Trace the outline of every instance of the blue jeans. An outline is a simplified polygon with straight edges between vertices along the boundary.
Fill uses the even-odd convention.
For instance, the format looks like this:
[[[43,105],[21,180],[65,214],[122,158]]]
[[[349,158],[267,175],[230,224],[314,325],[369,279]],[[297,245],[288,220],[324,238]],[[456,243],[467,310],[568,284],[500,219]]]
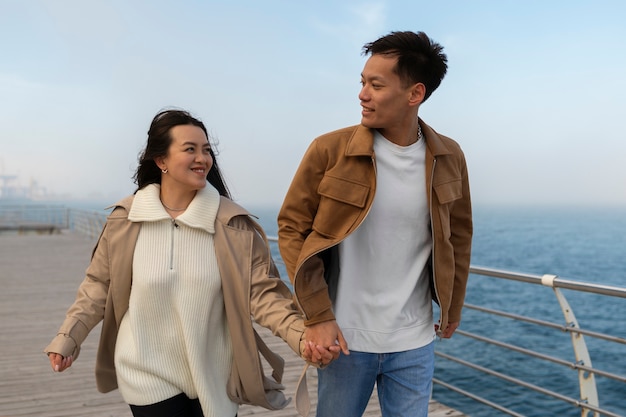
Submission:
[[[317,417],[361,417],[366,408],[376,382],[382,417],[427,417],[432,388],[432,379],[434,371],[434,341],[426,346],[408,351],[382,354],[350,351],[350,355],[341,355],[326,368],[318,370],[318,394]]]

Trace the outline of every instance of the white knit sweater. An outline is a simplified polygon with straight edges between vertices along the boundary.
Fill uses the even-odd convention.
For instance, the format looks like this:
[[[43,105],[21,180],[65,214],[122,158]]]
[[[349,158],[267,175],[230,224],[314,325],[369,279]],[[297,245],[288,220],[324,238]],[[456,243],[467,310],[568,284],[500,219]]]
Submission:
[[[129,220],[143,223],[138,237],[133,260],[133,280],[128,309],[121,324],[116,345],[115,362],[119,389],[126,403],[136,405],[154,404],[184,392],[189,398],[199,398],[205,417],[235,416],[238,406],[229,400],[226,389],[232,361],[232,347],[226,321],[219,269],[214,254],[214,223],[219,205],[219,194],[208,182],[206,187],[199,191],[187,209],[173,221],[162,206],[159,197],[160,186],[154,183],[137,192],[129,216]]]

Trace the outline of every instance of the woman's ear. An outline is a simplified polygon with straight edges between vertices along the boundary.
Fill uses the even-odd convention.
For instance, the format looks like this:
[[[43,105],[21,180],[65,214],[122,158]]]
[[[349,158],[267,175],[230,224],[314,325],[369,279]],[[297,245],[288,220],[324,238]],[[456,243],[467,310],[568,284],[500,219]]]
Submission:
[[[153,159],[158,168],[162,170],[165,169],[164,158],[162,157],[157,157]]]

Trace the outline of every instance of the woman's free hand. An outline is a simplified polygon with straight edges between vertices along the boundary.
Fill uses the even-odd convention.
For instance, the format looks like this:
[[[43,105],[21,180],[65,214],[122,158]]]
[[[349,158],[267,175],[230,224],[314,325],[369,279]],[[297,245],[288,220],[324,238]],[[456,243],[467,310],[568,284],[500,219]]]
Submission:
[[[62,372],[71,366],[73,362],[72,356],[64,357],[57,353],[49,353],[48,356],[52,369],[56,372]]]

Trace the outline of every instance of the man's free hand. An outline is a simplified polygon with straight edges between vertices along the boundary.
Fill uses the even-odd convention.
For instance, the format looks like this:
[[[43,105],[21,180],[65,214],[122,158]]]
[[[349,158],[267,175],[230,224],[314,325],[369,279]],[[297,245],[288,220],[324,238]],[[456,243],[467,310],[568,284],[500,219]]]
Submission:
[[[442,330],[439,329],[439,324],[435,324],[435,330],[440,337],[443,338],[451,338],[454,333],[459,326],[461,322],[449,322],[446,328]]]

